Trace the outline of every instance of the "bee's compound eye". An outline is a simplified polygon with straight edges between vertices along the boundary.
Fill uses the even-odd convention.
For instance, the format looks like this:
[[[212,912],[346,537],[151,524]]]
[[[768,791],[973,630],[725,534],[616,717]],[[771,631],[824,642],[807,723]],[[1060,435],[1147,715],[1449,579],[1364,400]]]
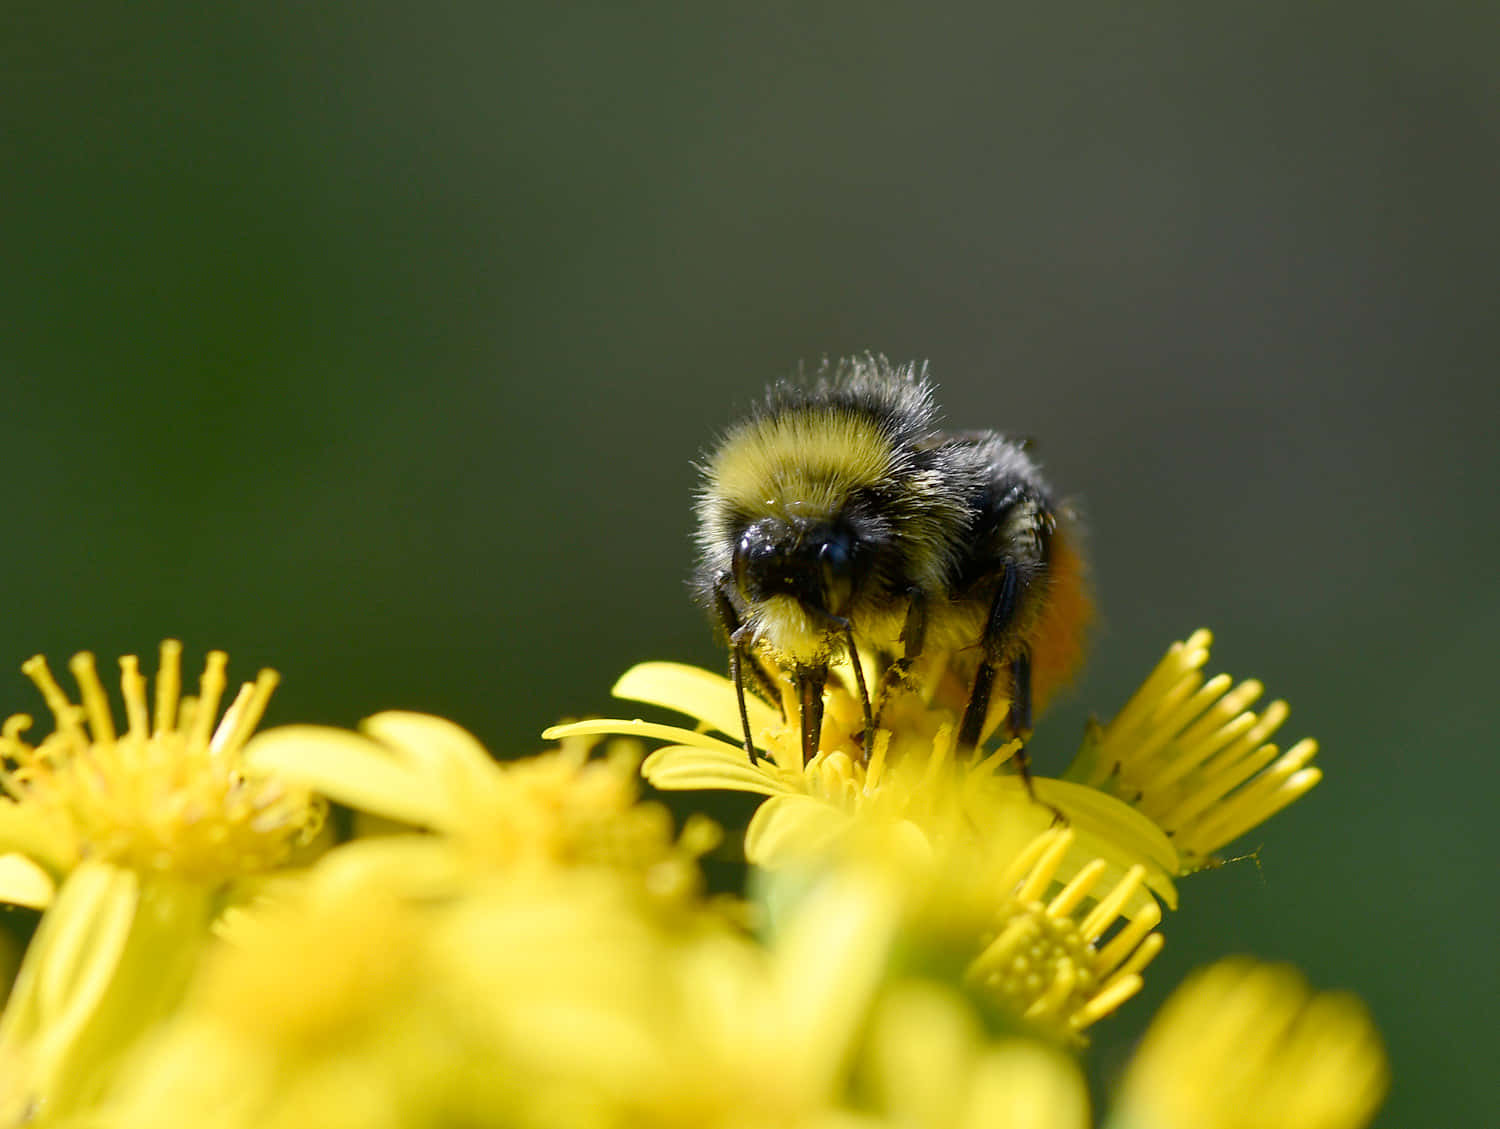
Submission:
[[[738,539],[734,550],[732,560],[732,569],[735,586],[744,595],[748,559],[752,545],[750,536],[747,532]]]
[[[775,546],[766,536],[764,531],[751,527],[742,534],[736,544],[732,560],[733,577],[737,589],[747,599],[760,598],[765,572],[776,551]]]
[[[847,572],[851,555],[847,544],[841,538],[824,541],[819,547],[818,556],[819,562],[826,577]]]
[[[844,536],[835,536],[824,541],[819,547],[818,556],[826,610],[836,615],[843,614],[853,590],[853,553],[849,542]]]

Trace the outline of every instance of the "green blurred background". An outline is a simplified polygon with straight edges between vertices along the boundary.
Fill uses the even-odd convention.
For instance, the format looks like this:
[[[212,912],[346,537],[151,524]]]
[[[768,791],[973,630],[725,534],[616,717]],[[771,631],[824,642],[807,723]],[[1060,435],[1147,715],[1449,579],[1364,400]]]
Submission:
[[[1296,961],[1318,985],[1355,988],[1373,1007],[1396,1062],[1384,1125],[1481,1125],[1493,1105],[1496,780],[1491,702],[1495,660],[1497,259],[1500,255],[1500,8],[1487,4],[1111,3],[952,6],[920,12],[887,4],[522,6],[473,3],[411,5],[7,4],[0,21],[7,529],[0,659],[152,650],[164,634],[231,651],[233,674],[274,664],[285,676],[270,719],[349,723],[385,707],[420,708],[459,719],[499,752],[524,753],[558,716],[607,710],[614,675],[643,657],[723,661],[686,592],[694,456],[763,386],[804,359],[869,349],[931,360],[950,421],[1034,436],[1055,482],[1086,507],[1104,620],[1088,677],[1039,734],[1041,767],[1059,768],[1088,712],[1111,713],[1169,641],[1204,623],[1218,632],[1214,668],[1261,678],[1295,707],[1286,735],[1320,737],[1325,784],[1243,845],[1260,857],[1189,881],[1146,995],[1100,1035],[1100,1077],[1107,1081],[1158,1000],[1184,969],[1231,950]],[[19,674],[0,695],[0,712],[40,707]]]

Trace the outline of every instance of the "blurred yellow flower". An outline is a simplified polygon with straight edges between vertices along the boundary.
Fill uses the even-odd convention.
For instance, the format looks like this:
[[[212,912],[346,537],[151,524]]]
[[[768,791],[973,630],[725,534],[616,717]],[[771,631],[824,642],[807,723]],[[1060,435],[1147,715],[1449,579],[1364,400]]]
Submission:
[[[930,983],[906,982],[892,987],[878,1005],[869,1025],[868,1048],[857,1083],[870,1090],[880,1123],[920,1129],[1088,1129],[1089,1112],[1088,1094],[1079,1070],[1068,1056],[1039,1042],[1016,1038],[987,1040],[976,1016],[956,994]]]
[[[239,915],[231,941],[214,947],[178,1014],[138,1047],[98,1109],[97,1124],[122,1129],[212,1125],[224,1129],[273,1129],[279,1127],[374,1129],[436,1123],[428,1115],[442,1109],[444,1085],[464,1068],[458,1048],[429,1004],[432,979],[427,953],[428,914],[386,888],[379,872],[347,865],[335,851],[301,877],[278,885],[276,895]]]
[[[270,670],[242,688],[220,720],[217,709],[225,687],[226,655],[211,651],[197,697],[181,697],[180,643],[162,644],[153,715],[136,657],[121,659],[126,728],[119,733],[91,654],[78,654],[70,663],[83,704],[72,703],[39,655],[23,665],[55,716],[56,730],[34,747],[22,738],[32,719],[12,716],[0,736],[0,846],[7,850],[0,896],[46,908],[0,1020],[0,1061],[7,1064],[6,1100],[38,1116],[57,1117],[84,1107],[106,1086],[121,1055],[142,1032],[175,1007],[208,938],[220,896],[233,880],[271,870],[317,830],[323,809],[306,791],[246,767],[240,754],[276,683]]]
[[[1312,992],[1296,971],[1232,958],[1191,976],[1172,996],[1153,1023],[1128,1070],[1110,1127],[1121,1129],[1353,1129],[1369,1124],[1388,1085],[1386,1060],[1378,1036],[1363,1006],[1348,995]]]
[[[55,730],[34,747],[22,738],[32,719],[19,714],[6,721],[0,741],[0,783],[6,798],[0,802],[0,851],[8,852],[0,897],[34,905],[47,903],[50,885],[84,859],[108,862],[146,874],[160,873],[211,886],[274,867],[317,831],[323,810],[306,792],[273,775],[248,771],[240,753],[262,714],[278,678],[269,669],[244,686],[215,725],[225,682],[226,654],[210,651],[197,697],[181,697],[180,643],[162,643],[153,717],[148,710],[146,682],[135,656],[123,656],[121,686],[128,725],[119,734],[91,654],[77,654],[69,664],[80,688],[82,705],[71,702],[40,655],[27,661],[22,669],[37,685],[55,718]]]
[[[1317,751],[1316,742],[1304,738],[1284,753],[1265,741],[1286,720],[1287,704],[1277,700],[1258,713],[1247,708],[1262,694],[1261,683],[1251,680],[1235,685],[1229,676],[1202,677],[1213,636],[1202,629],[1170,649],[1139,690],[1107,726],[1092,728],[1066,778],[1110,793],[1135,806],[1168,834],[1187,871],[1211,864],[1214,851],[1263,822],[1314,787],[1322,772],[1309,764]]]
[[[806,903],[769,951],[710,915],[677,925],[642,909],[648,904],[627,874],[601,869],[531,870],[471,885],[461,897],[430,900],[399,897],[384,888],[380,871],[335,850],[283,889],[281,901],[251,911],[210,960],[179,1016],[135,1056],[97,1121],[118,1129],[211,1124],[226,1129],[376,1129],[445,1124],[702,1127],[819,1125],[844,1105],[868,1012],[888,966],[893,904],[876,888],[856,883],[832,884]]]
[[[452,865],[509,870],[554,866],[598,866],[635,874],[647,890],[667,900],[688,898],[700,889],[699,857],[719,842],[719,828],[708,819],[695,816],[676,836],[671,815],[661,804],[640,802],[639,754],[629,743],[615,742],[603,757],[590,759],[588,741],[574,740],[551,752],[511,762],[496,762],[471,734],[449,721],[428,715],[388,711],[365,720],[357,732],[317,726],[288,726],[258,734],[245,749],[248,762],[357,809],[434,832],[458,852],[439,851],[453,878]]]

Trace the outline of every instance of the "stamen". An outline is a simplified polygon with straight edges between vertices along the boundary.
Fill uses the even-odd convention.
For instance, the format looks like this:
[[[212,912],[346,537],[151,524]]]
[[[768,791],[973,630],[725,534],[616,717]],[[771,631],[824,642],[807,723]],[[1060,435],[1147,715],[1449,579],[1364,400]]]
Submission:
[[[1158,723],[1169,727],[1178,738],[1199,720],[1211,707],[1228,693],[1233,685],[1233,680],[1229,675],[1221,673],[1208,679],[1169,713],[1158,717]]]
[[[181,659],[182,645],[179,641],[168,639],[161,644],[159,667],[156,683],[155,733],[160,735],[176,729],[181,685]]]
[[[70,701],[52,674],[44,656],[37,654],[22,664],[22,671],[40,690],[49,709],[53,714],[58,731],[78,740],[87,741],[87,737],[79,723],[79,710]]]
[[[1063,859],[1073,843],[1074,835],[1071,831],[1063,831],[1047,846],[1041,859],[1034,867],[1025,881],[1016,891],[1015,897],[1022,902],[1039,901],[1046,890]]]
[[[69,666],[79,686],[88,723],[93,735],[94,742],[101,744],[113,744],[116,736],[107,696],[98,676],[93,655],[88,652],[79,652],[70,661]]]
[[[194,720],[197,715],[198,698],[191,695],[184,695],[179,702],[177,712],[177,730],[180,736],[184,739],[194,731]]]
[[[1211,774],[1226,764],[1232,764],[1266,741],[1285,721],[1289,715],[1289,707],[1284,700],[1275,700],[1267,706],[1257,722],[1248,730],[1244,732],[1234,744],[1220,752],[1204,765],[1204,771]]]
[[[1321,777],[1321,770],[1305,768],[1317,752],[1317,743],[1311,739],[1304,739],[1280,757],[1274,766],[1229,799],[1195,830],[1195,837],[1206,838],[1211,837],[1226,842],[1235,835],[1223,835],[1226,830],[1233,828],[1248,816],[1252,826],[1289,803],[1315,784]],[[1290,795],[1282,795],[1294,781],[1301,787]],[[1300,778],[1304,772],[1312,774],[1311,778]]]
[[[1049,830],[1031,839],[1004,870],[997,884],[1000,890],[1009,890],[1016,887],[1053,845],[1056,840],[1065,836],[1070,837],[1074,834],[1068,830]]]
[[[1020,950],[1030,943],[1035,932],[1035,923],[1027,916],[1023,914],[1012,917],[1003,930],[970,964],[970,976],[980,979],[1000,974]]]
[[[1152,713],[1171,686],[1186,674],[1203,666],[1208,660],[1212,636],[1206,629],[1199,629],[1183,643],[1175,643],[1169,648],[1168,653],[1148,677],[1146,681],[1119,712],[1110,728],[1118,732],[1129,732],[1149,723]]]
[[[1153,903],[1149,903],[1145,911],[1129,921],[1097,954],[1101,968],[1112,969],[1121,964],[1142,942],[1161,921],[1161,910]]]
[[[143,741],[148,735],[148,716],[145,677],[141,674],[137,655],[127,655],[120,658],[122,691],[128,722],[128,736]]]
[[[1277,760],[1279,749],[1273,745],[1263,745],[1253,753],[1235,762],[1227,762],[1215,773],[1206,775],[1196,782],[1193,789],[1181,797],[1177,804],[1160,813],[1158,819],[1163,826],[1178,831],[1220,803],[1238,786]]]
[[[217,712],[218,705],[227,684],[226,671],[228,656],[224,651],[211,651],[207,656],[204,672],[200,680],[200,689],[197,712],[190,730],[185,720],[182,727],[188,730],[190,742],[193,746],[202,747],[207,745]]]
[[[1140,782],[1140,790],[1147,793],[1164,791],[1227,748],[1238,737],[1244,740],[1248,730],[1257,727],[1258,715],[1243,709],[1260,695],[1261,689],[1258,683],[1246,682],[1229,693],[1187,732],[1177,738],[1171,758],[1165,760],[1156,773]],[[1247,694],[1240,693],[1248,688],[1255,692]]]
[[[214,752],[224,755],[232,755],[238,752],[260,723],[272,694],[279,683],[279,675],[275,670],[264,669],[258,674],[253,686],[246,683],[231,710],[240,709],[229,736],[222,747],[215,745]],[[221,722],[215,741],[219,741],[219,735],[225,732],[230,715],[226,714],[225,722]],[[246,689],[251,690],[247,699],[245,695]]]
[[[1049,915],[1060,918],[1068,916],[1080,904],[1107,869],[1107,865],[1103,860],[1095,859],[1087,865],[1064,887],[1047,907]]]
[[[236,728],[239,715],[245,707],[253,690],[253,683],[243,683],[229,706],[220,718],[208,745],[209,752],[217,757],[228,743]]]
[[[1023,1013],[1025,1019],[1037,1019],[1047,1016],[1053,1016],[1064,1010],[1079,981],[1078,968],[1070,961],[1056,963],[1051,970],[1052,976],[1043,994],[1035,1000]]]
[[[30,752],[30,748],[20,736],[34,724],[33,718],[25,714],[15,714],[6,719],[0,732],[0,751],[7,757],[19,762]],[[0,778],[5,778],[5,774],[0,773]]]
[[[1123,977],[1135,976],[1159,954],[1165,943],[1165,937],[1159,933],[1154,933],[1144,939],[1140,945],[1135,949],[1111,978],[1111,982]]]
[[[1086,1002],[1074,1015],[1071,1026],[1076,1032],[1082,1032],[1114,1011],[1139,992],[1145,981],[1138,975],[1114,981]]]
[[[1080,932],[1090,944],[1097,940],[1117,917],[1131,896],[1143,885],[1146,871],[1144,866],[1137,864],[1131,868],[1110,893],[1098,903],[1080,925]]]

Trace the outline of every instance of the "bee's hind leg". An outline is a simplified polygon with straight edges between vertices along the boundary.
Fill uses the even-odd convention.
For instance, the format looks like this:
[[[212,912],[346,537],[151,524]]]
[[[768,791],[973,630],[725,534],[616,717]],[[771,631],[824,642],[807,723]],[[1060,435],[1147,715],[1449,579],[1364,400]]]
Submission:
[[[998,587],[986,619],[984,633],[980,641],[984,653],[976,669],[974,681],[959,729],[958,745],[961,752],[973,751],[981,742],[1001,658],[999,653],[1006,630],[1014,616],[1019,597],[1018,570],[1008,565],[1003,568]],[[1016,756],[1024,765],[1024,750]],[[1029,774],[1023,770],[1023,778],[1027,780],[1029,789]],[[1013,717],[1015,707],[1014,701],[1011,708]]]
[[[997,655],[1005,631],[1014,617],[1019,596],[1018,574],[1014,567],[1006,566],[987,619],[983,643],[985,655],[978,665],[972,690],[960,725],[958,746],[961,752],[972,751],[980,742],[1000,666],[1008,666],[1011,698],[1005,721],[1007,735],[1021,743],[1013,759],[1029,798],[1046,806],[1053,814],[1055,823],[1067,823],[1066,818],[1058,808],[1038,798],[1034,787],[1026,745],[1032,730],[1031,666],[1029,652],[1023,648],[1006,660]]]

